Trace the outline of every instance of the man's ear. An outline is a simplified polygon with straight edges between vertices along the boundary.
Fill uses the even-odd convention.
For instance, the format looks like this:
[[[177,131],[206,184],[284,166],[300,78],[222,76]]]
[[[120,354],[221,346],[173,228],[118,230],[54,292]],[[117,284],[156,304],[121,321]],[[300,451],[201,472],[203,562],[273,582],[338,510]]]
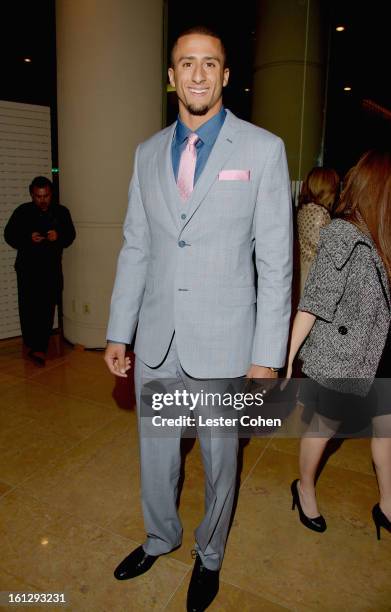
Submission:
[[[175,81],[174,70],[171,66],[169,69],[168,67],[168,75],[170,84],[175,90]]]
[[[223,87],[224,87],[228,84],[229,78],[230,73],[229,68],[224,68],[223,79]]]

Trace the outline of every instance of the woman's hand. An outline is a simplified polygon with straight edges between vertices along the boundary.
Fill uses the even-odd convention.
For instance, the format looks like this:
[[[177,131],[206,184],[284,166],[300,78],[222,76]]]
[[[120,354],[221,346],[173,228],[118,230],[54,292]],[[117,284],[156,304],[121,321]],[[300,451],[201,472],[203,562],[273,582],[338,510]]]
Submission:
[[[284,380],[282,382],[280,386],[281,391],[283,391],[288,384],[288,383],[292,376],[292,369],[293,365],[292,362],[288,362],[286,372],[284,376]]]
[[[284,377],[284,378],[289,379],[292,377],[292,367],[293,367],[292,363],[288,363],[285,376]]]

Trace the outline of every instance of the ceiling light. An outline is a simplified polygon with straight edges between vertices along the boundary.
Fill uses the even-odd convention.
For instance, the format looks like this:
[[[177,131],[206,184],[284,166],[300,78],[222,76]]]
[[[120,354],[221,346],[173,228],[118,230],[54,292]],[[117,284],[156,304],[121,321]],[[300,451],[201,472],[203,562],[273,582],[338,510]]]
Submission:
[[[349,86],[345,86],[344,88],[344,92],[345,91],[349,92],[353,89]]]
[[[336,27],[336,31],[339,32],[343,32],[345,30],[345,26],[341,25],[340,25]]]
[[[25,63],[30,63],[32,62],[31,58],[27,57],[25,57],[24,60]]]
[[[250,88],[245,88],[244,91],[246,92],[250,92]]]

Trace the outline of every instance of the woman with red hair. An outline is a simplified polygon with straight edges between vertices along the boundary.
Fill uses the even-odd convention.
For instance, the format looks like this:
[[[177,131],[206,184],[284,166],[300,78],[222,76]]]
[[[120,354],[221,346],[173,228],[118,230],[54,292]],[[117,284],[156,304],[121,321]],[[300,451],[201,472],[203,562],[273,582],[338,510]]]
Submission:
[[[371,447],[380,493],[380,502],[374,506],[372,513],[379,540],[381,526],[391,532],[391,463],[390,390],[386,379],[391,377],[391,345],[390,338],[391,304],[390,289],[391,267],[391,153],[373,150],[364,154],[349,172],[332,222],[321,230],[318,252],[310,271],[294,322],[286,376],[291,377],[293,361],[301,346],[300,356],[304,377],[302,400],[305,413],[311,405],[309,428],[301,440],[300,455],[300,478],[292,483],[293,508],[298,507],[300,520],[307,527],[319,532],[326,531],[326,522],[318,510],[315,492],[315,477],[327,442],[340,428],[342,423],[362,423],[365,413],[372,420],[372,436]]]

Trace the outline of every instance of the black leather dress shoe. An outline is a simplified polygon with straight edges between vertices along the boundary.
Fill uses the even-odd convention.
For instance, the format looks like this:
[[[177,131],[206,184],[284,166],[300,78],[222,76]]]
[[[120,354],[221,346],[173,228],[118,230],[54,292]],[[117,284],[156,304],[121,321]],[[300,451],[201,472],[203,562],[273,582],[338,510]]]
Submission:
[[[149,570],[158,558],[158,556],[152,556],[145,553],[144,549],[140,546],[127,556],[118,566],[115,570],[114,573],[115,578],[119,580],[124,580],[133,578],[143,574]]]
[[[45,354],[41,352],[30,350],[28,353],[28,357],[37,365],[41,367],[45,367]]]
[[[196,558],[189,586],[187,597],[187,612],[201,612],[207,609],[217,595],[219,588],[219,570],[210,570],[204,566],[198,554],[196,554]]]

